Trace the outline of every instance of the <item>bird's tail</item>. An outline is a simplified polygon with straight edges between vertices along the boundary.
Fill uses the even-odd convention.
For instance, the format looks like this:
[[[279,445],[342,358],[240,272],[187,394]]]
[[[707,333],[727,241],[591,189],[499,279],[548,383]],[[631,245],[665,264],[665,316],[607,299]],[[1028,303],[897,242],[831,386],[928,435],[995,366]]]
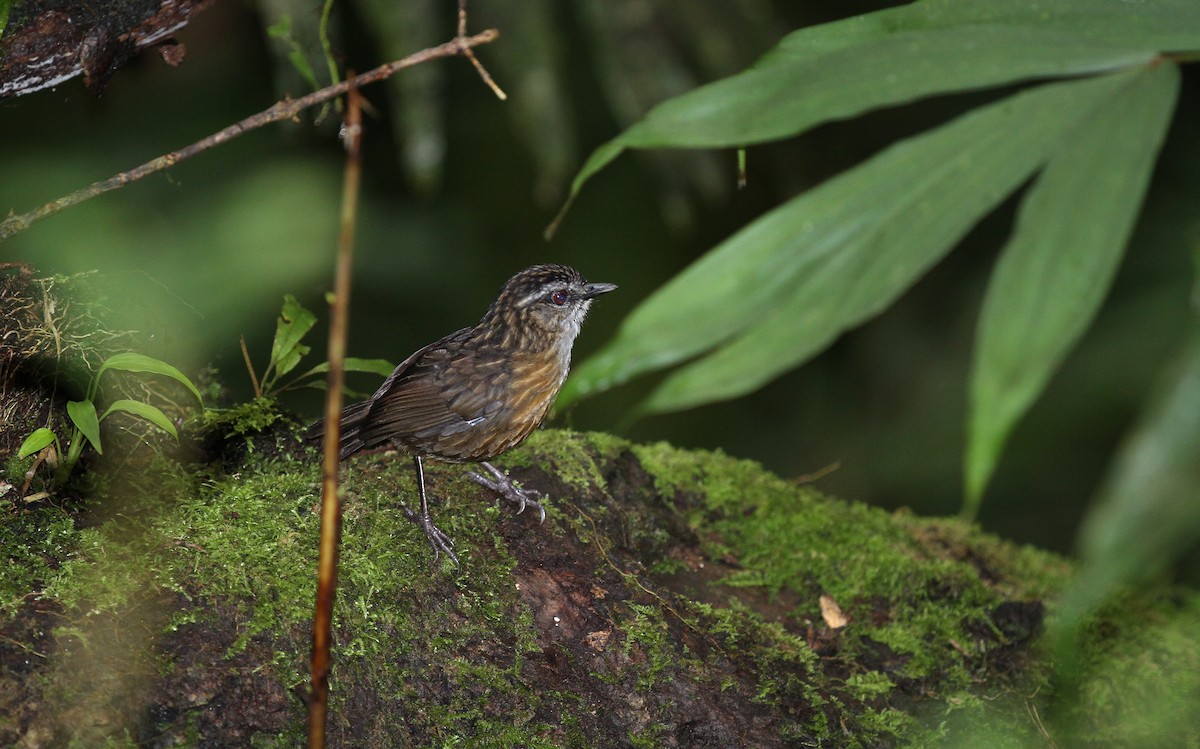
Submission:
[[[342,412],[340,419],[340,434],[339,459],[343,460],[364,448],[364,442],[359,436],[360,427],[370,405],[371,401],[366,401],[346,407]],[[322,419],[310,426],[305,434],[305,440],[319,440],[324,435],[326,422]]]

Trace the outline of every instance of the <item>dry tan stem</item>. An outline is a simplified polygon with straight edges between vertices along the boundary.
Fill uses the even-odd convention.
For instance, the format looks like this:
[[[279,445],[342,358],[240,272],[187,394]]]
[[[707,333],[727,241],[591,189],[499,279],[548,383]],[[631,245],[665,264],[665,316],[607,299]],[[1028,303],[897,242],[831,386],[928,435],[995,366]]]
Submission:
[[[262,396],[262,392],[259,381],[254,370],[244,336],[240,336],[240,340],[241,352],[251,380],[255,397],[258,398]]]
[[[328,350],[329,369],[324,424],[321,517],[316,602],[313,622],[312,675],[310,696],[308,745],[310,749],[324,748],[328,705],[328,685],[331,662],[332,615],[336,592],[338,555],[342,512],[337,491],[338,481],[340,419],[343,386],[353,248],[361,173],[361,96],[352,83],[348,93],[347,112],[343,136],[347,150]]]

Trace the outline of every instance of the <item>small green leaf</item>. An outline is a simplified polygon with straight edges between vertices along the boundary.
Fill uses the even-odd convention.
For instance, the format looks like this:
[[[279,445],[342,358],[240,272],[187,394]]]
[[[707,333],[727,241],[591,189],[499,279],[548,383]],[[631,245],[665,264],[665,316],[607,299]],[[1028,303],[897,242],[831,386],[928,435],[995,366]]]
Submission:
[[[373,373],[388,377],[396,367],[390,361],[382,359],[364,359],[352,357],[347,357],[344,361],[344,371],[349,372]],[[302,377],[329,372],[329,362],[322,362],[306,372]]]
[[[83,436],[93,447],[97,452],[102,454],[102,450],[99,426],[99,421],[94,404],[90,401],[68,401],[66,408],[71,421]]]
[[[310,348],[299,343],[316,323],[316,317],[306,309],[292,295],[285,295],[280,317],[277,321],[277,328],[271,352],[271,362],[268,369],[274,368],[276,377],[284,375],[296,367],[302,357],[308,353]]]
[[[126,352],[113,355],[105,361],[97,374],[97,381],[102,373],[110,369],[139,373],[150,373],[170,377],[183,385],[202,403],[202,398],[199,390],[190,379],[175,367],[153,357],[131,352]]]
[[[0,38],[1,40],[8,24],[12,2],[12,0],[0,0]]]
[[[268,37],[281,41],[288,48],[288,59],[299,74],[314,90],[320,88],[314,72],[301,45],[294,37],[292,32],[290,15],[284,14],[279,21],[267,28]]]
[[[22,443],[18,451],[17,458],[25,458],[40,451],[57,440],[57,437],[52,430],[44,427],[34,430]]]
[[[106,418],[112,413],[117,412],[128,413],[145,419],[177,439],[178,435],[175,426],[160,409],[145,403],[128,399],[120,399],[113,402],[100,418],[101,421]]]
[[[340,82],[339,72],[333,47],[328,30],[334,0],[325,0],[319,26],[319,35],[331,83],[335,84]],[[314,88],[319,87],[314,84]]]
[[[374,373],[386,377],[391,375],[395,368],[394,364],[388,360],[382,359],[365,359],[349,357],[345,360],[345,367],[346,371],[369,373]]]
[[[1022,203],[1014,234],[998,263],[983,304],[970,385],[971,401],[965,469],[965,514],[973,517],[1012,428],[1033,403],[1063,359],[1090,324],[1107,293],[1138,214],[1178,93],[1179,77],[1176,65],[1166,62],[1128,76],[1124,86],[1062,138],[1062,143]]]
[[[357,372],[379,374],[385,378],[393,372],[394,366],[389,361],[381,359],[366,359],[347,357],[344,361],[344,372]],[[325,390],[327,385],[325,378],[313,379],[316,375],[328,373],[329,369],[329,362],[322,362],[292,380],[280,389],[285,390],[300,387],[305,387]],[[357,395],[354,391],[343,387],[343,393]]]

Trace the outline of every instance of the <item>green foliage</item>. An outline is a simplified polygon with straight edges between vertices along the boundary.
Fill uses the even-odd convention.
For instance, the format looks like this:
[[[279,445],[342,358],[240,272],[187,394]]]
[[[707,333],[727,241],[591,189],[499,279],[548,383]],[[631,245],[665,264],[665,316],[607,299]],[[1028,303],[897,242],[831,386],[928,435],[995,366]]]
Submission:
[[[302,47],[293,35],[291,16],[285,14],[274,24],[267,27],[268,38],[279,40],[287,49],[287,58],[297,72],[314,90],[320,87],[313,70],[309,63]]]
[[[90,442],[97,453],[103,454],[99,429],[99,420],[95,405],[88,399],[87,401],[71,401],[67,403],[66,409],[75,429],[79,433]],[[72,447],[77,444],[82,445],[77,439],[72,439]]]
[[[51,444],[57,442],[57,437],[51,429],[42,427],[35,430],[24,440],[19,448],[17,456],[19,460],[27,457],[40,451]]]
[[[259,397],[226,409],[206,409],[203,415],[203,424],[205,429],[215,429],[227,437],[247,437],[261,432],[283,417],[274,399]]]
[[[269,363],[261,379],[262,389],[267,393],[271,393],[279,377],[292,371],[298,364],[301,358],[311,350],[300,342],[316,323],[316,317],[310,312],[301,306],[293,296],[287,294],[278,320]]]
[[[131,352],[115,354],[104,361],[89,383],[84,400],[67,402],[66,410],[73,427],[67,446],[66,458],[59,465],[56,482],[61,483],[71,473],[85,446],[90,445],[99,455],[103,453],[100,424],[113,413],[126,413],[140,418],[177,439],[178,435],[174,424],[159,408],[147,403],[130,399],[118,399],[112,402],[103,414],[99,414],[96,407],[101,377],[109,370],[166,376],[183,385],[203,404],[200,392],[193,382],[178,369],[153,357]],[[44,427],[35,430],[23,441],[18,452],[18,458],[23,458],[40,451],[52,444],[57,445],[60,454],[62,445],[53,430]]]
[[[0,39],[2,39],[8,23],[13,0],[0,0]]]
[[[326,64],[331,83],[338,83],[340,79],[338,67],[329,34],[330,17],[335,0],[325,0],[321,15],[319,27],[319,35]]]
[[[1061,648],[1069,652],[1087,615],[1123,585],[1140,583],[1149,575],[1160,573],[1200,538],[1200,334],[1195,334],[1172,371],[1163,380],[1156,395],[1119,454],[1098,499],[1085,518],[1080,535],[1081,572],[1067,592],[1062,603],[1064,613],[1053,630]]]
[[[981,315],[970,385],[964,515],[973,516],[1010,433],[1095,316],[1124,252],[1178,94],[1179,72],[1169,54],[1200,49],[1200,6],[1189,0],[1154,0],[1127,14],[1100,0],[1043,3],[926,1],[794,32],[749,70],[665,102],[593,154],[574,181],[572,199],[589,178],[627,148],[740,146],[794,136],[822,123],[934,95],[1064,76],[1070,79],[1033,86],[903,141],[752,222],[659,289],[630,314],[611,344],[577,368],[563,390],[563,405],[642,375],[678,365],[640,405],[640,413],[675,411],[746,394],[811,358],[846,331],[884,310],[1015,189],[1036,176],[1021,205],[1016,228],[992,278]]]
[[[1014,229],[992,276],[981,311],[970,379],[967,443],[964,453],[964,515],[974,516],[1009,435],[1095,317],[1124,253],[1178,96],[1179,72],[1173,53],[1200,51],[1200,5],[1190,0],[1152,0],[1129,12],[1103,0],[966,2],[926,1],[794,32],[749,70],[665,102],[591,156],[573,183],[572,200],[587,180],[627,148],[711,148],[741,146],[795,136],[819,124],[935,95],[1058,77],[1068,79],[1033,85],[903,141],[750,223],[658,290],[630,314],[610,344],[576,369],[563,391],[564,404],[652,372],[676,366],[639,406],[639,413],[671,412],[746,394],[811,358],[846,331],[884,310],[946,254],[984,216],[1030,178]],[[1092,610],[1124,585],[1164,569],[1200,535],[1200,342],[1193,330],[1193,342],[1121,454],[1081,535],[1084,568],[1056,622],[1065,671],[1079,655],[1074,635]]]
[[[13,512],[7,501],[0,501],[0,510],[4,511],[4,522],[0,523],[0,547],[5,553],[4,575],[0,575],[0,618],[9,615],[25,601],[28,593],[35,591],[40,592],[45,583],[54,578],[59,565],[75,551],[78,533],[71,516],[54,507],[41,503],[29,507],[20,512]]]
[[[329,368],[328,362],[322,362],[281,385],[281,379],[295,370],[302,358],[310,352],[311,348],[301,342],[316,323],[316,317],[299,303],[292,295],[286,295],[277,324],[269,361],[261,377],[256,377],[247,352],[246,361],[257,398],[271,398],[287,390],[300,387],[323,389],[326,385],[324,379],[313,379],[318,375],[327,373]],[[387,361],[380,359],[372,360],[348,357],[344,361],[344,371],[374,373],[387,377],[395,367]]]
[[[528,152],[521,162],[537,170],[534,199],[542,208],[555,203],[580,160],[578,122],[582,119],[571,94],[577,85],[572,69],[582,65],[596,84],[590,90],[591,101],[623,126],[632,123],[657,103],[703,82],[738,71],[781,35],[777,14],[759,0],[703,0],[687,3],[685,11],[671,3],[637,3],[635,12],[619,12],[612,4],[575,0],[526,0],[522,2],[469,4],[469,31],[499,28],[505,41],[475,52],[500,84],[514,93],[495,115],[510,120],[511,131]],[[411,185],[423,191],[434,191],[445,176],[453,116],[445,95],[448,66],[420,65],[386,81],[394,139],[404,147],[397,153]],[[339,2],[334,18],[352,6],[354,22],[341,27],[370,34],[369,46],[387,59],[397,59],[444,42],[451,29],[442,4],[431,1],[358,0],[351,6]],[[727,191],[715,156],[690,154],[685,158],[655,158],[657,190],[664,215],[681,226],[690,220],[689,189],[714,197]]]
[[[981,313],[971,384],[971,409],[966,481],[967,497],[973,515],[1009,432],[1045,387],[1056,368],[1093,319],[1109,287],[1134,224],[1177,94],[1179,81],[1175,67],[1166,65],[1098,79],[1125,80],[1119,91],[1081,120],[1052,156],[1023,202],[1013,237],[997,265]]]
[[[305,45],[299,40],[309,37],[313,31],[311,24],[304,20],[294,24],[292,16],[284,12],[276,22],[266,27],[268,37],[279,41],[286,50],[286,58],[294,70],[312,90],[320,89],[323,84],[318,80]],[[325,0],[319,23],[315,31],[319,39],[323,58],[331,84],[340,82],[341,78],[329,33],[330,18],[334,0]],[[316,117],[318,121],[322,120],[330,108],[327,104]],[[303,15],[308,15],[306,8]]]

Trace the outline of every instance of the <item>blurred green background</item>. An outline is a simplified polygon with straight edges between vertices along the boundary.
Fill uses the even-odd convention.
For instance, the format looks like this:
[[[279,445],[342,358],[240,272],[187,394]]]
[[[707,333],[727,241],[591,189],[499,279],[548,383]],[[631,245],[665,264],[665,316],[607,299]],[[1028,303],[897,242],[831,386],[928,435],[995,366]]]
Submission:
[[[435,60],[364,91],[375,110],[367,122],[365,182],[359,216],[349,354],[398,361],[420,345],[478,319],[505,278],[528,263],[563,262],[622,288],[598,302],[576,347],[577,361],[598,348],[632,307],[690,262],[764,211],[898,140],[1007,92],[938,98],[819,128],[791,141],[749,149],[749,186],[737,191],[734,152],[628,153],[589,183],[551,244],[541,238],[585,156],[663,99],[747,66],[793,28],[887,7],[891,3],[746,1],[472,2],[471,29],[499,26],[502,38],[477,53],[511,98],[499,102],[463,59]],[[0,261],[24,261],[49,274],[98,270],[116,323],[147,334],[145,351],[192,372],[213,363],[235,401],[252,393],[237,344],[243,334],[259,368],[265,364],[282,295],[292,293],[325,320],[323,293],[331,284],[343,158],[334,115],[257,130],[167,171],[42,221],[0,246]],[[744,399],[623,425],[621,417],[654,383],[639,381],[580,404],[558,420],[579,429],[616,430],[638,441],[664,440],[755,459],[784,476],[803,477],[836,465],[816,486],[846,498],[931,514],[954,513],[960,506],[967,370],[981,297],[998,250],[1012,229],[1011,199],[886,313],[844,337],[813,362]],[[1070,552],[1080,516],[1163,364],[1178,347],[1194,285],[1200,234],[1200,78],[1186,65],[1181,99],[1133,243],[1099,318],[1013,436],[983,505],[980,523],[1008,538]],[[119,71],[99,100],[76,81],[0,104],[0,209],[21,212],[199,139],[308,86],[286,59],[288,44],[266,32],[283,17],[319,79],[325,74],[316,31],[320,3],[219,1],[179,33],[188,57],[174,70],[147,52]],[[331,41],[342,64],[360,71],[453,37],[453,3],[336,3]],[[284,403],[307,417],[317,413],[317,397],[300,394]],[[320,326],[312,338],[315,364],[326,332]],[[377,382],[365,375],[350,384],[369,391]]]

